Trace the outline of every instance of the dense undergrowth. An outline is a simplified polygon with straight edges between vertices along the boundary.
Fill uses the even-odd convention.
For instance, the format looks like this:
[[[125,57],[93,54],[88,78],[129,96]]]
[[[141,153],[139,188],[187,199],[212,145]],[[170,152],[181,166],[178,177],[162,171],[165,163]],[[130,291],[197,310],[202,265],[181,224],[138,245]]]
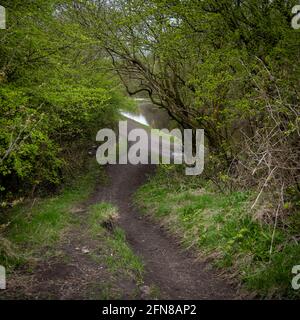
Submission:
[[[105,127],[113,127],[119,115],[119,108],[126,109],[131,106],[131,102],[124,97],[117,78],[110,72],[110,64],[103,54],[97,54],[97,59],[92,57],[95,53],[92,40],[69,21],[53,15],[53,11],[57,10],[60,1],[32,1],[25,3],[21,1],[1,1],[7,12],[7,21],[8,29],[0,31],[0,209],[13,205],[18,197],[35,195],[54,190],[81,169],[85,156],[95,140],[97,131]]]
[[[19,264],[31,254],[28,248],[41,246],[45,243],[56,241],[65,225],[69,223],[68,207],[75,201],[79,201],[88,195],[92,185],[91,174],[83,177],[87,163],[88,152],[94,144],[97,131],[105,127],[114,127],[119,117],[119,108],[126,109],[131,107],[132,103],[124,97],[117,78],[110,72],[110,64],[102,54],[92,57],[95,53],[92,41],[75,27],[69,19],[60,19],[58,11],[56,16],[52,13],[58,8],[60,1],[1,1],[7,12],[7,30],[0,30],[0,240],[0,263],[9,268]],[[79,185],[70,189],[67,184],[72,181]],[[23,253],[22,249],[23,245],[27,248]]]

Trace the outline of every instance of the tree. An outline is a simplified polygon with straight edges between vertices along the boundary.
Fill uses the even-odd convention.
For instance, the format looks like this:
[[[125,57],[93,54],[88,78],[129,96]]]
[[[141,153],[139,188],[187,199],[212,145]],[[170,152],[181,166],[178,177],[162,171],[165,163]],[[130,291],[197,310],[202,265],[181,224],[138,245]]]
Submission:
[[[116,0],[114,1],[76,1],[68,7],[69,13],[111,58],[116,72],[131,95],[146,92],[155,104],[167,110],[170,115],[183,128],[204,128],[209,142],[209,146],[214,162],[214,172],[223,175],[228,171],[235,183],[258,186],[259,190],[267,185],[272,185],[271,189],[280,195],[283,186],[285,191],[298,186],[299,170],[299,147],[296,142],[299,138],[299,63],[299,33],[290,27],[293,1],[265,1],[253,0],[233,1],[229,0],[191,1],[132,1]]]
[[[66,177],[74,172],[84,159],[78,155],[87,148],[86,144],[94,142],[97,131],[103,126],[112,126],[118,115],[118,108],[127,106],[127,100],[123,98],[117,78],[112,76],[110,62],[100,51],[95,51],[93,39],[86,36],[77,25],[68,20],[64,13],[64,8],[69,1],[54,1],[3,1],[8,13],[7,30],[1,30],[0,38],[0,177],[1,199],[14,198],[20,193],[26,193],[61,183]]]

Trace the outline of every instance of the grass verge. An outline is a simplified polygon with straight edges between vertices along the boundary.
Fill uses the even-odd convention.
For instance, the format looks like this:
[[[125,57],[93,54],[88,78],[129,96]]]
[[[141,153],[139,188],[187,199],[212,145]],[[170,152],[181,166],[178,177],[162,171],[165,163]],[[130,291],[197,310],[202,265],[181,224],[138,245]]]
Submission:
[[[100,168],[95,162],[91,162],[86,173],[79,176],[67,187],[58,195],[52,197],[40,199],[34,199],[29,202],[18,205],[7,212],[2,217],[2,225],[6,226],[4,230],[0,235],[2,239],[0,246],[0,264],[5,266],[9,270],[24,263],[39,254],[42,247],[54,246],[56,242],[60,239],[64,231],[72,221],[72,216],[70,213],[71,208],[77,204],[87,199],[90,194],[93,190],[97,179],[103,174]]]
[[[58,195],[24,204],[20,204],[6,213],[5,222],[6,226],[5,231],[1,236],[5,240],[0,243],[0,265],[5,266],[9,274],[9,289],[2,298],[27,298],[32,296],[47,299],[60,297],[64,292],[60,289],[61,284],[69,286],[67,292],[74,292],[75,296],[80,294],[87,299],[111,299],[134,298],[140,296],[140,287],[143,283],[144,266],[139,257],[135,256],[127,243],[124,232],[116,226],[118,215],[117,209],[109,203],[98,203],[90,205],[90,196],[94,189],[97,182],[106,180],[104,173],[94,161],[85,173],[80,176],[67,187]],[[86,271],[77,277],[75,284],[71,270],[75,269]],[[53,273],[56,274],[55,287],[48,289]],[[51,274],[49,280],[41,281],[47,274]],[[78,293],[78,288],[81,288],[82,292]]]
[[[97,239],[98,238],[102,240],[100,241],[106,245],[102,247],[102,254],[93,253],[92,256],[95,260],[104,260],[111,272],[125,274],[134,280],[138,284],[143,284],[143,279],[144,267],[140,258],[135,255],[127,243],[124,231],[115,225],[118,218],[118,213],[116,207],[108,203],[98,203],[90,207],[89,225],[89,229],[92,236]]]
[[[249,290],[264,298],[290,298],[295,299],[300,297],[300,291],[293,290],[291,283],[293,277],[292,272],[293,266],[300,264],[300,247],[294,239],[299,230],[289,227],[277,228],[274,238],[272,255],[270,249],[272,239],[273,225],[266,224],[254,218],[254,215],[250,213],[250,202],[252,198],[250,192],[233,192],[226,194],[217,193],[207,183],[196,177],[186,177],[172,166],[161,166],[156,175],[145,185],[139,189],[136,195],[136,202],[148,213],[160,220],[169,229],[181,237],[184,244],[196,248],[202,257],[208,257],[215,266],[226,269],[233,279],[238,279]]]

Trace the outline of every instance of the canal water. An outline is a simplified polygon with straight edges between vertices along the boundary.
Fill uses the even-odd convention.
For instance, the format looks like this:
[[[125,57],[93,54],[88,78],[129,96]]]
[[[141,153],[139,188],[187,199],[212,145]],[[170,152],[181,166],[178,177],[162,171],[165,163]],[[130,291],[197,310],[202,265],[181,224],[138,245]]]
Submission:
[[[170,129],[171,119],[166,111],[156,106],[148,99],[138,98],[134,99],[138,103],[138,107],[136,112],[132,112],[122,111],[121,114],[125,117],[147,126],[148,126],[154,129]]]
[[[182,135],[179,131],[179,136],[174,136],[159,130],[165,129],[172,130],[171,125],[175,125],[174,124],[166,111],[154,105],[150,100],[146,99],[134,99],[137,101],[138,105],[136,112],[128,112],[122,111],[121,113],[125,118],[133,120],[136,122],[149,127],[149,129],[158,129],[156,133],[159,137],[159,139],[154,139],[153,142],[150,136],[149,139],[148,144],[141,148],[148,153],[148,146],[150,146],[151,153],[162,160],[171,161],[172,164],[176,160],[174,159],[183,161],[185,156],[184,154],[183,147]],[[170,148],[162,148],[164,141],[168,141],[170,144]],[[204,153],[203,149],[204,154],[207,155],[207,149]],[[193,159],[189,159],[188,164]],[[189,154],[188,157],[192,157]],[[204,155],[203,160],[204,162]]]

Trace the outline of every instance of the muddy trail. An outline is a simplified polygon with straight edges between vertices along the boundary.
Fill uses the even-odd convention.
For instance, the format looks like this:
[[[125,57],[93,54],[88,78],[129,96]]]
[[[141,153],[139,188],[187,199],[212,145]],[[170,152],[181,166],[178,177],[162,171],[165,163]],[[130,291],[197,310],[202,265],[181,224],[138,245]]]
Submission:
[[[214,272],[209,264],[203,262],[199,262],[194,253],[181,247],[180,242],[165,231],[158,223],[139,213],[139,209],[134,206],[133,195],[139,187],[145,183],[150,175],[155,173],[156,165],[135,165],[127,164],[125,165],[110,165],[106,167],[106,171],[109,181],[105,186],[99,185],[92,199],[93,203],[104,201],[112,203],[118,207],[120,217],[118,223],[125,232],[127,240],[136,255],[141,257],[145,265],[145,274],[144,278],[146,286],[155,286],[159,288],[161,299],[232,299],[237,298],[237,293],[231,285]],[[128,130],[139,125],[130,120]]]
[[[120,226],[126,233],[127,240],[136,254],[141,257],[145,265],[145,284],[148,286],[154,285],[159,288],[162,299],[231,299],[236,298],[235,290],[210,268],[207,263],[197,261],[195,255],[191,252],[182,248],[176,239],[171,236],[160,226],[146,217],[139,214],[138,210],[133,204],[132,197],[137,188],[145,182],[148,176],[154,172],[155,167],[150,165],[131,165],[115,165],[107,167],[107,173],[111,182],[106,186],[99,188],[94,196],[96,201],[106,201],[114,203],[119,209],[120,218],[119,221]]]
[[[155,298],[166,299],[192,299],[196,300],[205,299],[237,299],[239,295],[234,287],[213,269],[208,263],[199,261],[195,253],[182,247],[179,240],[169,234],[158,222],[154,222],[151,218],[141,214],[140,210],[134,204],[134,195],[137,189],[145,183],[151,174],[155,174],[156,165],[109,165],[105,167],[106,177],[106,182],[98,180],[94,191],[89,199],[70,210],[69,214],[75,222],[66,229],[62,238],[54,247],[42,247],[37,259],[14,271],[8,278],[8,289],[0,299],[44,299],[72,300],[77,299],[151,299]],[[113,204],[117,208],[119,217],[115,223],[125,232],[126,242],[135,255],[141,258],[144,266],[143,283],[137,283],[134,278],[126,276],[126,272],[124,268],[113,274],[105,262],[108,256],[113,255],[106,248],[105,237],[95,238],[91,236],[89,226],[90,207],[104,202]],[[128,130],[139,127],[134,121],[128,121]],[[154,296],[149,291],[156,287],[158,293]]]

